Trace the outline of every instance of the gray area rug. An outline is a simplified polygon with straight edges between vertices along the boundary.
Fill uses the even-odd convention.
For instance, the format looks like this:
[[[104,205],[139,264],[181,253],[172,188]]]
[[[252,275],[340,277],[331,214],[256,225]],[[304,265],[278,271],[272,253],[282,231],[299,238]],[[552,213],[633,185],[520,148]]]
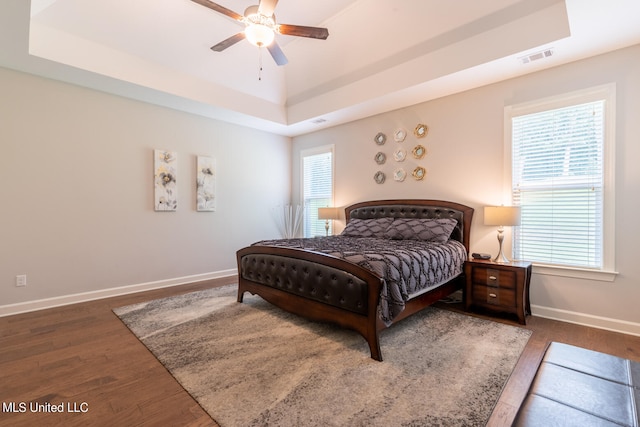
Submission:
[[[372,361],[366,341],[354,332],[325,324],[310,322],[276,308],[259,297],[246,294],[242,304],[236,302],[236,286],[232,285],[120,308],[113,310],[220,426],[484,426],[531,333],[525,329],[480,319],[431,307],[402,321],[381,333],[381,345],[384,362]]]

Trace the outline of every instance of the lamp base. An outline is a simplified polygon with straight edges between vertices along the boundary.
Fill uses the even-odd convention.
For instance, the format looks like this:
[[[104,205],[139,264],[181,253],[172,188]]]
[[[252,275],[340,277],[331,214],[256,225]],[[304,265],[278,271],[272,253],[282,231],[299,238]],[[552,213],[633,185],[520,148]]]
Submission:
[[[506,258],[502,252],[500,252],[492,261],[496,263],[508,263],[512,262],[510,260]]]
[[[510,262],[506,257],[503,252],[503,247],[502,249],[504,237],[503,233],[504,229],[503,227],[499,227],[497,236],[499,243],[499,252],[495,258],[491,261],[498,263],[510,263]]]

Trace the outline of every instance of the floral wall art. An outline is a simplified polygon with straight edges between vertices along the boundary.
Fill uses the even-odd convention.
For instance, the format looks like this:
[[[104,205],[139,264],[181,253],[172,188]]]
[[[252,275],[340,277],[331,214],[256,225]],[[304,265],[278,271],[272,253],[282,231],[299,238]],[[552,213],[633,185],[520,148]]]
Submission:
[[[215,194],[216,177],[215,168],[215,159],[204,156],[197,156],[197,174],[196,179],[197,207],[197,211],[215,211],[215,205],[216,201]]]
[[[154,150],[154,197],[155,211],[176,211],[177,207],[177,188],[176,184],[177,162],[177,153],[163,150]]]

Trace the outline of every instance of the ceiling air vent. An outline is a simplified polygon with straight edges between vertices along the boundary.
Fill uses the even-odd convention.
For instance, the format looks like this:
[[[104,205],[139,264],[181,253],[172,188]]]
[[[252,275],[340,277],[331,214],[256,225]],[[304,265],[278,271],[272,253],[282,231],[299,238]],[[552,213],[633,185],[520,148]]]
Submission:
[[[531,62],[546,58],[552,56],[554,52],[552,48],[533,53],[529,55],[525,56],[519,58],[522,64],[527,64]]]

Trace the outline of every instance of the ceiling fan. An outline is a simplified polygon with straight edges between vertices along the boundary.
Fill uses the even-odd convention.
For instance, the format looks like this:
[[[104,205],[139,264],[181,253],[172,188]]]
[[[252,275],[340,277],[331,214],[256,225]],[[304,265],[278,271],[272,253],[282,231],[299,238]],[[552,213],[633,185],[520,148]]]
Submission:
[[[275,40],[275,33],[293,36],[321,39],[327,39],[329,34],[327,28],[322,28],[283,24],[277,24],[274,13],[278,0],[260,0],[258,5],[247,7],[243,16],[210,0],[191,0],[197,3],[229,17],[245,25],[245,30],[230,37],[210,48],[214,51],[220,52],[246,38],[252,44],[259,47],[266,47],[278,66],[285,65],[288,61],[283,52]]]

